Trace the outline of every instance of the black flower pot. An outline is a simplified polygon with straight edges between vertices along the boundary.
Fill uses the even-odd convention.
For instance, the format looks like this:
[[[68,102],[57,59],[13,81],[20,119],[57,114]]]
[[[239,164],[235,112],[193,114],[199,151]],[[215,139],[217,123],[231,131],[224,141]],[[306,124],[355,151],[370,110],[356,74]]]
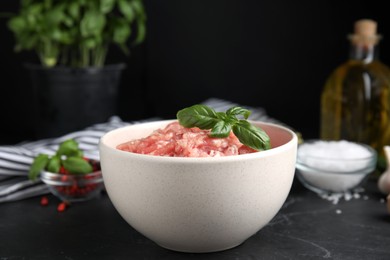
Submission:
[[[121,77],[125,64],[108,65],[101,68],[69,68],[65,67],[47,68],[37,65],[28,64],[26,66],[30,73],[33,87],[34,121],[34,127],[36,138],[44,138],[55,137],[75,131],[80,130],[97,123],[106,122],[112,116],[116,114],[117,102],[117,95]]]

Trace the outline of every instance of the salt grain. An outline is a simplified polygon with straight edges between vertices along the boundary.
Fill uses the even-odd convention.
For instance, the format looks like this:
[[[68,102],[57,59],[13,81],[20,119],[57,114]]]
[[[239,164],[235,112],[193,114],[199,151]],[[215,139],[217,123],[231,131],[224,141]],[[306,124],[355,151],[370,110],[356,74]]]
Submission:
[[[349,193],[345,193],[344,195],[344,199],[347,201],[351,200],[353,196]]]
[[[351,191],[341,192],[331,193],[333,192],[327,193],[322,193],[318,195],[323,199],[327,200],[331,202],[335,205],[339,203],[341,201],[340,200],[344,199],[344,201],[350,201],[353,199],[357,199],[361,198],[361,197],[360,193],[364,192],[364,189],[362,188],[356,188],[358,189],[354,189]],[[365,195],[363,198],[365,198],[365,196],[368,200],[368,196]]]

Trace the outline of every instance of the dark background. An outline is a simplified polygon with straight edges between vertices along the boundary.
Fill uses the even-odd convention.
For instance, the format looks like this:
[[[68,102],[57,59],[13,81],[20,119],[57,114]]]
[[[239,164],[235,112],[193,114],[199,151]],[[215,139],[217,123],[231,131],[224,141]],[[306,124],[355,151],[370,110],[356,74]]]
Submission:
[[[390,21],[385,1],[300,1],[220,0],[146,0],[145,5],[148,18],[147,27],[147,40],[141,45],[131,49],[131,56],[124,56],[118,49],[112,48],[107,59],[109,63],[124,62],[128,65],[121,81],[118,115],[124,120],[128,121],[151,117],[174,118],[177,110],[203,101],[211,97],[221,98],[245,105],[263,107],[269,116],[279,120],[301,132],[304,138],[318,137],[319,127],[319,104],[322,87],[328,75],[339,65],[347,59],[349,51],[349,44],[345,36],[353,31],[353,23],[360,18],[370,18],[378,21],[378,31],[385,37],[380,45],[380,58],[386,64],[390,64]],[[38,61],[35,54],[27,52],[15,53],[13,36],[6,26],[7,19],[0,18],[0,144],[12,144],[26,140],[34,140],[31,101],[31,81],[22,63]],[[0,4],[0,12],[16,12],[19,2],[14,0],[2,0]]]

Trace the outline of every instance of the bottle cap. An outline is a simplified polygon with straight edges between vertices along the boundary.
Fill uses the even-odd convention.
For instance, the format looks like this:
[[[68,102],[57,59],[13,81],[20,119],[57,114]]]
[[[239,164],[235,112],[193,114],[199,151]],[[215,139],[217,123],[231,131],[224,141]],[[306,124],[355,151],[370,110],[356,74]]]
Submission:
[[[355,22],[354,27],[355,34],[363,36],[366,36],[371,37],[376,35],[377,27],[377,22],[374,21],[369,19],[362,19]]]
[[[377,44],[380,39],[381,39],[381,35],[377,35],[377,22],[373,20],[369,19],[359,19],[361,20],[357,20],[354,24],[354,33],[350,35],[349,34],[349,38],[354,45],[372,46],[373,45]]]

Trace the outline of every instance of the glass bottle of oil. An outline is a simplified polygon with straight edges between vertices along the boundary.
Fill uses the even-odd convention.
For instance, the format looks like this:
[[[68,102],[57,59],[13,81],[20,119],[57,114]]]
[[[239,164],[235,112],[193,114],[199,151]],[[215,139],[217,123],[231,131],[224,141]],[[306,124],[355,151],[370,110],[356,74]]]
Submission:
[[[378,47],[381,36],[376,33],[377,23],[372,20],[365,19],[355,22],[355,32],[348,37],[351,43],[350,50],[350,57],[345,63],[336,68],[326,81],[321,97],[321,110],[320,137],[325,140],[345,140],[358,142],[368,144],[377,150],[379,156],[384,156],[383,146],[390,144],[390,70],[388,66],[382,63],[379,59]]]

